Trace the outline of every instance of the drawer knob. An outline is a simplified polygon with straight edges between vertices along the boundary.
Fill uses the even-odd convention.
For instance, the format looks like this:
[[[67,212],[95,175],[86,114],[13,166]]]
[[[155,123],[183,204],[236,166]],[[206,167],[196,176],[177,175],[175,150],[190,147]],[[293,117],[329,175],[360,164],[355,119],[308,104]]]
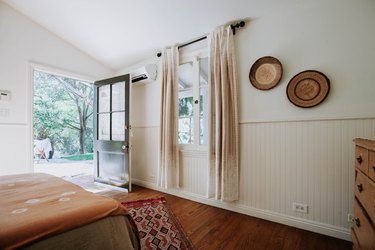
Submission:
[[[358,163],[361,164],[363,160],[362,157],[363,156],[359,156],[356,158]]]
[[[375,165],[371,167],[373,168],[372,169],[375,171]]]
[[[357,218],[354,220],[357,227],[360,227],[360,220],[361,219]]]
[[[363,191],[363,185],[362,184],[358,184],[357,187],[358,187],[358,191],[361,192]]]

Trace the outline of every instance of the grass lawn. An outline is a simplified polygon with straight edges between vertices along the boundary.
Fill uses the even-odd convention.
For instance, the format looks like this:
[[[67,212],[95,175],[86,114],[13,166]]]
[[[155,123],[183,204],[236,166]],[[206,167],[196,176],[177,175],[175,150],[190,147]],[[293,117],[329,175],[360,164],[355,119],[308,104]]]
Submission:
[[[93,160],[93,153],[85,153],[87,154],[83,154],[75,155],[66,156],[60,157],[63,159],[74,160],[78,161],[85,160]]]

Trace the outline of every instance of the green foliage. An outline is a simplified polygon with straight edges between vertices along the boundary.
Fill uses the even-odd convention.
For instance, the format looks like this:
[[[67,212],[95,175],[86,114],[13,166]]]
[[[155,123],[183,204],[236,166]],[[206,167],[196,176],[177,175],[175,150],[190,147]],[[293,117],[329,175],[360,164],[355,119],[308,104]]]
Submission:
[[[60,158],[66,159],[79,161],[84,160],[93,160],[93,153],[85,153],[87,154],[71,155],[62,157]]]
[[[182,117],[192,116],[193,114],[194,107],[193,101],[193,97],[191,96],[189,97],[179,98],[179,116]],[[200,113],[201,114],[203,114],[203,95],[200,95],[199,107]]]
[[[193,98],[191,95],[190,97],[180,98],[179,99],[179,115],[180,117],[187,116],[192,116],[193,114]]]
[[[92,87],[85,84],[78,80],[57,76],[42,72],[34,71],[34,135],[35,139],[41,139],[50,138],[54,151],[62,155],[78,154],[83,147],[85,152],[93,152],[92,139],[93,135],[92,110],[93,91]],[[84,145],[80,145],[79,137],[81,130],[84,130]],[[84,127],[81,126],[83,116],[87,120],[83,120]],[[80,98],[74,93],[82,93]],[[82,112],[84,110],[87,112]]]

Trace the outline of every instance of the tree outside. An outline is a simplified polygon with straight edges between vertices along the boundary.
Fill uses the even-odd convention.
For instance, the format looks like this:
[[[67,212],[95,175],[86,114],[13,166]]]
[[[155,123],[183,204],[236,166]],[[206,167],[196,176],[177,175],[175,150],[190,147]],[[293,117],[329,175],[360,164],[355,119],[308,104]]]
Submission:
[[[53,158],[57,158],[71,156],[84,155],[89,152],[89,159],[92,159],[93,145],[93,88],[91,84],[78,80],[50,74],[44,72],[34,71],[34,140],[42,140],[48,138],[51,142],[52,146]]]
[[[193,127],[194,123],[193,122],[193,106],[194,106],[193,102],[193,98],[194,97],[191,96],[187,97],[179,98],[179,124],[178,139],[180,144],[191,144],[194,142]]]
[[[178,139],[180,144],[194,144],[194,103],[193,96],[189,96],[187,97],[179,97],[179,120]],[[203,105],[204,101],[203,99],[203,95],[200,95],[199,108],[199,118],[200,122],[199,139],[200,144],[204,144],[203,133],[202,129],[204,125],[204,110]]]

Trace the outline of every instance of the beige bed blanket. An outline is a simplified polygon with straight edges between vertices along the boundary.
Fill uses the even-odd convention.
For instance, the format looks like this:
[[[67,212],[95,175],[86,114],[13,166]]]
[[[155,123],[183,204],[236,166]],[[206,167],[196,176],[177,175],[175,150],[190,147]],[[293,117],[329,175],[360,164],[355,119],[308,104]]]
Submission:
[[[110,198],[99,196],[89,192],[76,185],[59,178],[45,174],[24,174],[18,175],[0,176],[0,249],[21,247],[40,239],[58,234],[87,224],[108,216],[121,215],[126,215],[130,218],[126,210],[122,207],[120,203]]]

